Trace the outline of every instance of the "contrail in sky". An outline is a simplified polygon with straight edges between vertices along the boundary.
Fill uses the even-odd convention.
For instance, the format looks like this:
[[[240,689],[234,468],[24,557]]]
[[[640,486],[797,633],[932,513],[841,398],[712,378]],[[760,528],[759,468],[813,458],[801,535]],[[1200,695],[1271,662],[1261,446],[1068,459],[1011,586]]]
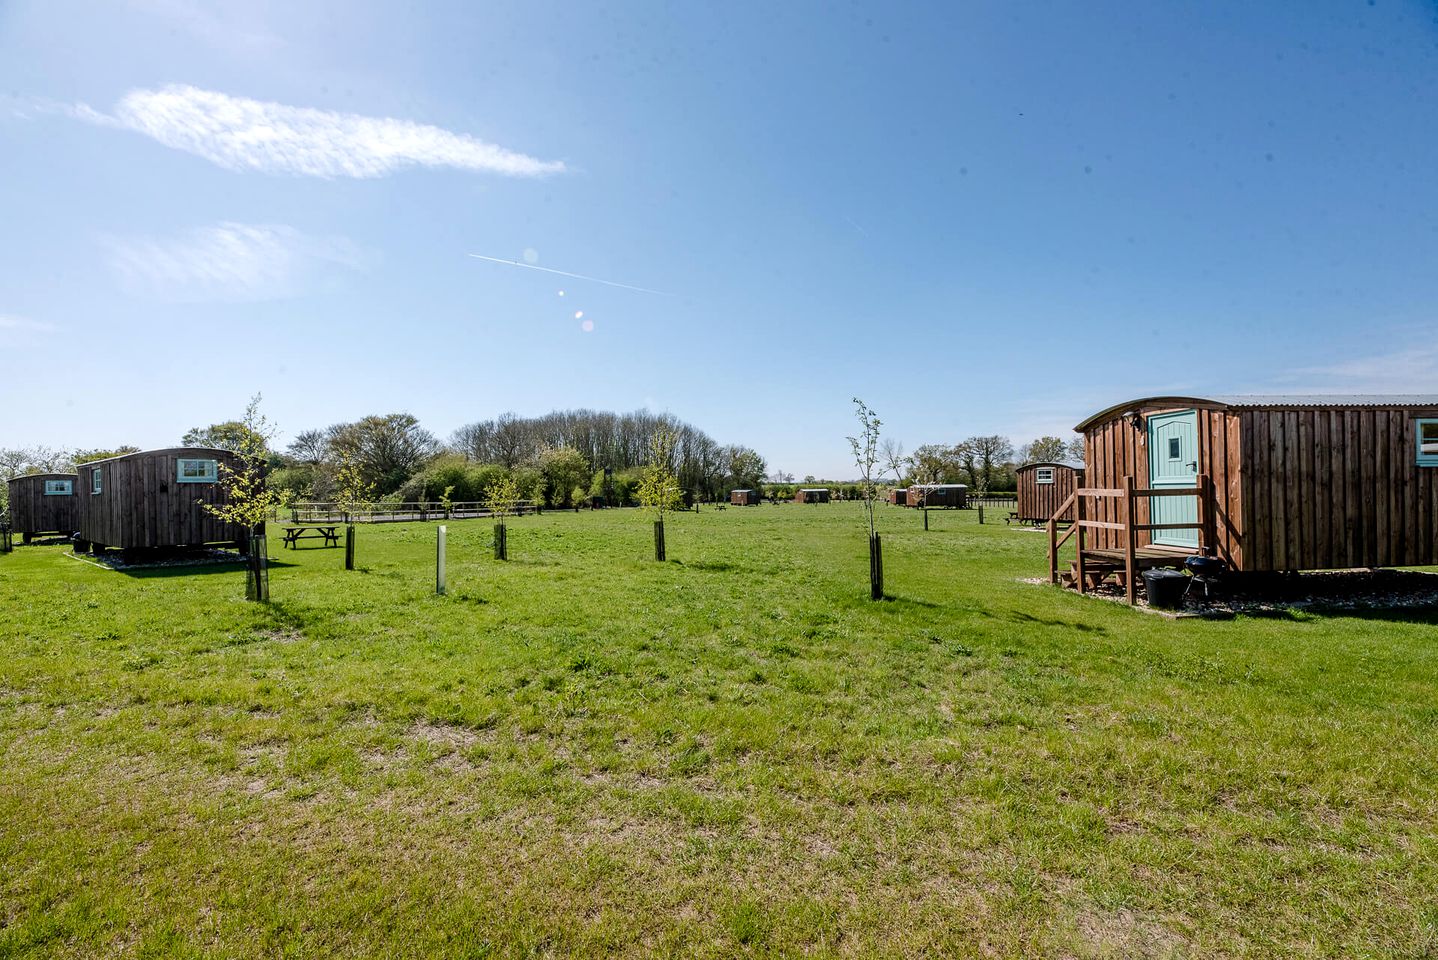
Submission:
[[[486,261],[540,271],[576,279],[593,282],[634,291],[663,296],[673,296],[673,294],[618,282],[544,267],[513,260],[497,258],[472,253],[468,256]]]

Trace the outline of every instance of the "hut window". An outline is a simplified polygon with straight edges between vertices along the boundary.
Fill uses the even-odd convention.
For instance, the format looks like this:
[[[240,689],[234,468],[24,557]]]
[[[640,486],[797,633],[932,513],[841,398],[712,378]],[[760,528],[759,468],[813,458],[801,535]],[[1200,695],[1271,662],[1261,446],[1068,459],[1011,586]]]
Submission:
[[[1417,464],[1424,466],[1438,466],[1438,419],[1421,419],[1417,421]]]
[[[1050,484],[1054,483],[1054,469],[1051,467],[1042,467],[1036,468],[1035,475],[1035,482],[1038,484]]]
[[[92,495],[97,495],[101,494],[103,488],[102,477],[102,468],[97,467],[92,469],[91,473],[92,489]]]
[[[1169,438],[1168,445],[1168,455],[1170,460],[1176,460],[1181,458],[1181,443],[1180,438]]]
[[[177,482],[186,483],[202,483],[215,482],[217,478],[217,461],[210,459],[178,459]]]
[[[73,494],[72,481],[68,480],[47,480],[45,483],[44,495],[49,496],[69,496]]]

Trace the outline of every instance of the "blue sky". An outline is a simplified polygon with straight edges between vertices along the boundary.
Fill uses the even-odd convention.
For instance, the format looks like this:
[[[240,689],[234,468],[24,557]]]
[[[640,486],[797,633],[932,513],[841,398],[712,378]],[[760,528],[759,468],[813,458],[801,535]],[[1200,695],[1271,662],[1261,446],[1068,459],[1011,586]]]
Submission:
[[[188,427],[234,417],[254,392],[287,434],[374,412],[411,411],[439,436],[475,419],[569,407],[667,410],[794,473],[846,476],[851,396],[863,396],[907,446],[1000,431],[1022,443],[1132,395],[1175,392],[1409,391],[1438,389],[1438,7],[1417,2],[851,4],[235,3],[147,0],[91,6],[3,0],[0,14],[0,335],[7,347],[0,446],[170,445]],[[647,293],[472,258],[471,252],[629,284]]]

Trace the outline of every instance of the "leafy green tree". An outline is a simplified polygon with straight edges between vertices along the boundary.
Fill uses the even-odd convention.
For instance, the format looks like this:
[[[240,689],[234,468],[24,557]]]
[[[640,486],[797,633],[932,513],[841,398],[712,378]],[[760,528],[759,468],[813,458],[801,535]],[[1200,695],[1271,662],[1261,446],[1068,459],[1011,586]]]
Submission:
[[[438,445],[433,436],[419,425],[419,421],[410,414],[399,413],[380,416],[369,416],[353,423],[337,425],[329,430],[328,454],[335,459],[347,458],[362,474],[365,482],[381,494],[389,494],[397,490],[438,452]]]
[[[140,452],[140,448],[132,445],[124,445],[116,448],[107,450],[103,449],[77,450],[72,457],[73,462],[78,465],[128,454]]]
[[[1067,445],[1063,439],[1053,436],[1042,436],[1025,445],[1020,452],[1020,460],[1025,463],[1063,461],[1067,455]]]
[[[579,451],[568,447],[544,449],[539,455],[537,465],[545,484],[547,505],[567,507],[572,505],[573,491],[589,479],[589,463]]]
[[[249,427],[242,421],[228,421],[204,427],[191,428],[182,435],[181,445],[191,447],[206,447],[226,450],[237,453],[253,447],[254,439],[249,433]],[[267,441],[263,441],[267,458],[271,457]]]

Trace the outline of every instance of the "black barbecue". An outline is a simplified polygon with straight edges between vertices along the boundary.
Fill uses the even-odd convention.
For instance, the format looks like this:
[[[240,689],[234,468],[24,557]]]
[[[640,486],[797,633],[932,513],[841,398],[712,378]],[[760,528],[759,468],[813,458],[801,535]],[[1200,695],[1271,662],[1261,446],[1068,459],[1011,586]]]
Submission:
[[[1205,598],[1209,596],[1211,587],[1218,585],[1227,570],[1227,563],[1219,558],[1204,556],[1190,556],[1184,562],[1184,566],[1191,576],[1191,581],[1188,587],[1188,591],[1192,589],[1195,584],[1202,584]]]

